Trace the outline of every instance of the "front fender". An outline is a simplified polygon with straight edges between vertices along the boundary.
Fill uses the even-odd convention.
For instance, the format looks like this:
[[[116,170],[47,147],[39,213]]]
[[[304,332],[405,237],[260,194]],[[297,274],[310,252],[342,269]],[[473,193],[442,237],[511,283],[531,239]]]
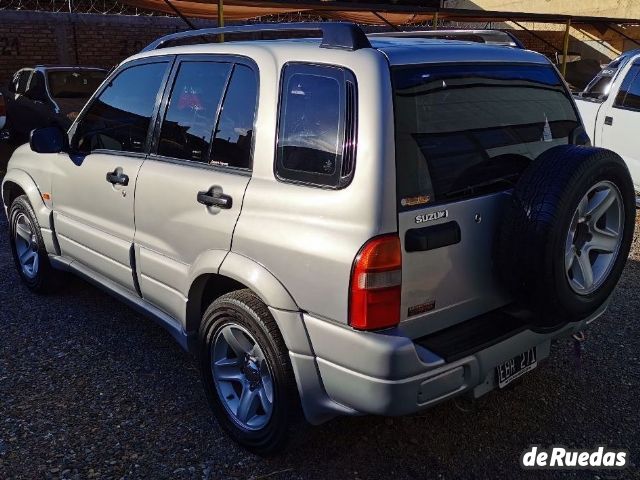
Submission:
[[[230,252],[226,257],[220,267],[220,274],[226,276],[244,284],[259,296],[266,305],[276,309],[290,311],[298,311],[299,308],[290,294],[287,290],[277,278],[263,266],[252,260],[236,253]]]
[[[51,210],[47,207],[42,198],[42,194],[33,178],[24,170],[13,168],[8,171],[5,176],[2,183],[2,194],[5,211],[8,215],[9,201],[9,193],[14,186],[20,188],[27,196],[35,212],[41,228],[50,228],[50,218]]]

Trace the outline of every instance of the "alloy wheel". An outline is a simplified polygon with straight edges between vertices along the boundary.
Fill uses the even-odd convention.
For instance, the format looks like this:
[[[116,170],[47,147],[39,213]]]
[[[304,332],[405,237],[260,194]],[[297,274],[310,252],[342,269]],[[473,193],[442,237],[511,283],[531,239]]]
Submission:
[[[38,275],[39,267],[38,240],[31,222],[27,215],[23,213],[19,213],[15,219],[14,236],[15,247],[18,259],[22,272],[27,278],[32,279]]]
[[[218,395],[228,414],[240,426],[248,430],[259,430],[265,427],[272,416],[274,400],[274,389],[273,378],[270,367],[261,348],[253,336],[243,327],[235,323],[228,323],[221,328],[216,335],[210,347],[211,371]]]
[[[565,269],[567,278],[572,289],[579,295],[588,295],[598,289],[605,281],[612,269],[618,254],[623,237],[624,213],[622,197],[616,185],[609,181],[602,181],[591,187],[581,200],[574,214],[565,244]]]

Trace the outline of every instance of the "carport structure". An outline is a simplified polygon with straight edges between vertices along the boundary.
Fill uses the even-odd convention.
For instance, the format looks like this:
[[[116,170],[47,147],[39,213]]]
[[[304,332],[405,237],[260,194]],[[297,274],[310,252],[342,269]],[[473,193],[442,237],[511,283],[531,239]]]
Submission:
[[[374,1],[280,0],[269,1],[243,0],[123,0],[129,5],[139,8],[179,15],[189,27],[194,28],[188,18],[203,18],[216,20],[220,26],[224,26],[225,19],[232,22],[249,21],[265,16],[300,13],[328,20],[349,21],[364,25],[376,25],[394,29],[427,25],[435,29],[443,22],[448,21],[489,24],[495,22],[507,22],[528,33],[562,56],[561,69],[565,75],[571,27],[594,29],[602,34],[610,30],[619,36],[640,45],[638,41],[623,31],[626,26],[640,26],[640,19],[554,14],[443,8],[439,0],[416,1],[412,0],[399,0],[395,2]],[[564,26],[564,33],[562,45],[555,45],[523,24],[525,23],[550,24],[560,24]]]

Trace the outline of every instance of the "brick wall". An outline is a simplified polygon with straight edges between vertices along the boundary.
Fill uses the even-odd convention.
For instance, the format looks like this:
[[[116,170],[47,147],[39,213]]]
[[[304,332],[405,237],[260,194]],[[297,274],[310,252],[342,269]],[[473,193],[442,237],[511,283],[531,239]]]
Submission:
[[[4,11],[0,13],[0,84],[5,84],[19,68],[43,64],[96,66],[110,68],[129,56],[139,51],[153,40],[162,35],[186,29],[185,25],[179,18],[163,17],[58,13]],[[214,26],[212,22],[204,21],[195,21],[199,27]]]

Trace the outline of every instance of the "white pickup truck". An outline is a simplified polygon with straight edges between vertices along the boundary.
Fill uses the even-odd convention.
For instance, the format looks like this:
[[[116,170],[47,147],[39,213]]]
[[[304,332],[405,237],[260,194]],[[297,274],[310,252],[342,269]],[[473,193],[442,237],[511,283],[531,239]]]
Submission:
[[[593,145],[609,149],[619,154],[625,161],[631,173],[636,191],[640,193],[640,50],[633,50],[624,54],[613,61],[586,87],[585,91],[576,97],[576,102],[586,130]]]

